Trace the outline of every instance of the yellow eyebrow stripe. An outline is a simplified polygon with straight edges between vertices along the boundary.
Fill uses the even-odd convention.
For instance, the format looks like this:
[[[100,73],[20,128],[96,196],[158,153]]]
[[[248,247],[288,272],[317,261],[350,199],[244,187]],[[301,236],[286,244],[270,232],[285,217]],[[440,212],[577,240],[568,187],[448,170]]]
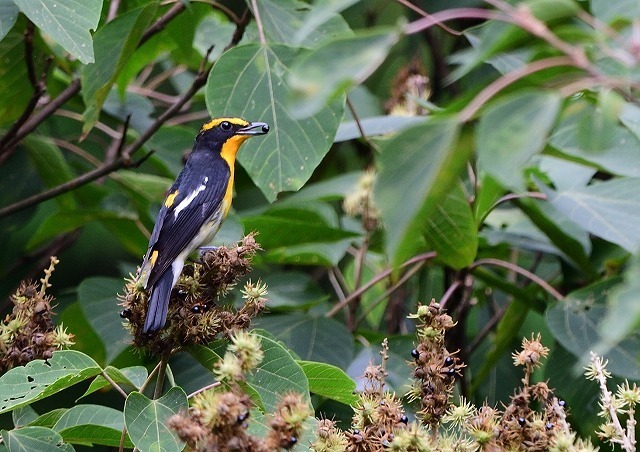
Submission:
[[[237,125],[242,127],[246,126],[250,123],[241,118],[237,117],[219,117],[221,118],[216,118],[206,123],[202,126],[201,131],[202,132],[209,130],[217,126],[221,123],[225,121],[229,122],[232,124]]]
[[[167,208],[171,207],[174,203],[176,197],[178,196],[179,192],[180,191],[176,190],[175,191],[169,194],[166,199],[164,204]]]

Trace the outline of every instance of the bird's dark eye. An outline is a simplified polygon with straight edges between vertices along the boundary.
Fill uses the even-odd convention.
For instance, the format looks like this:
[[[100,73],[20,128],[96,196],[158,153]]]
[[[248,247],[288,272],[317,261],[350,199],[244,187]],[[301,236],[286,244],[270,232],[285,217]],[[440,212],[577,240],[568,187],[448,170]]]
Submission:
[[[226,121],[224,121],[220,123],[220,127],[224,130],[230,130],[232,126],[230,122]]]

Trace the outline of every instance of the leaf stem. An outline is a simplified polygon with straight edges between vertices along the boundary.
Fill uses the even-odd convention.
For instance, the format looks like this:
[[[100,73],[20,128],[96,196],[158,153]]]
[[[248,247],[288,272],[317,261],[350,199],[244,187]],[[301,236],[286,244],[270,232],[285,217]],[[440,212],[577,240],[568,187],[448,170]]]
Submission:
[[[531,280],[559,301],[564,301],[565,297],[542,278],[515,264],[498,259],[492,258],[484,258],[476,261],[469,266],[469,271],[479,266],[488,265],[498,266],[519,274]]]
[[[266,46],[266,39],[260,15],[257,4],[257,0],[251,0],[251,3],[254,17],[256,21],[256,24],[261,45]]]
[[[153,397],[154,401],[155,400],[159,399],[162,395],[164,381],[170,353],[164,353],[161,357],[158,369],[156,383],[154,390]]]
[[[350,294],[345,298],[334,305],[325,315],[327,317],[331,317],[337,313],[340,309],[353,300],[360,296],[365,292],[391,274],[393,269],[391,268],[387,268],[372,278],[372,279]],[[429,252],[423,253],[413,257],[400,265],[400,269],[422,261],[430,260],[436,257],[438,255],[434,250]]]
[[[128,395],[112,378],[108,375],[104,369],[101,372],[101,374],[110,385],[126,399]]]

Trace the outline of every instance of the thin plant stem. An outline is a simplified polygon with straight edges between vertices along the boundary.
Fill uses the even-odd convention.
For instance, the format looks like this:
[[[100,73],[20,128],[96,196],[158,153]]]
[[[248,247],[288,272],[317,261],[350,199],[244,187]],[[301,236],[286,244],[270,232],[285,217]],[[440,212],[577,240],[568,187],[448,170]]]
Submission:
[[[102,369],[101,374],[110,385],[126,399],[128,395],[111,377],[109,377],[107,373],[103,370]]]
[[[476,261],[468,267],[470,270],[483,265],[492,265],[501,267],[525,277],[531,280],[559,301],[564,301],[565,297],[542,278],[515,264],[498,259],[492,258],[484,258]]]
[[[256,21],[256,24],[261,45],[266,45],[266,39],[260,15],[257,4],[257,0],[251,0],[251,3],[254,17]]]
[[[212,383],[201,388],[188,395],[187,399],[189,400],[196,396],[197,395],[210,389],[217,387],[221,385],[221,382],[217,381],[213,383]]]
[[[153,395],[153,399],[156,400],[160,398],[162,394],[164,381],[170,353],[164,353],[161,357],[158,369],[156,383]]]

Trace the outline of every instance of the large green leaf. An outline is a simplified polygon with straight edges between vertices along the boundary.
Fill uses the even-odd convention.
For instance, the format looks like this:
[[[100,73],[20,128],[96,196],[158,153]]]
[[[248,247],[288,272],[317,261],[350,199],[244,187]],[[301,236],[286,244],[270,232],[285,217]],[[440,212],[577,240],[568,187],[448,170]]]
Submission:
[[[341,323],[328,317],[299,313],[292,313],[285,315],[273,315],[264,317],[257,322],[257,326],[270,332],[298,355],[300,359],[327,363],[346,369],[354,355],[354,348],[353,337],[347,328]]]
[[[413,125],[424,122],[424,117],[416,116],[398,116],[389,115],[385,116],[379,116],[364,118],[360,119],[359,123],[354,120],[346,121],[341,123],[336,134],[335,142],[345,141],[361,137],[360,126],[367,137],[378,135],[382,135],[399,132]]]
[[[146,368],[142,366],[135,366],[119,369],[111,366],[107,366],[104,371],[114,382],[122,386],[124,384],[132,387],[139,391],[148,376],[148,372]],[[106,380],[103,375],[98,375],[91,383],[82,397],[85,397],[90,394],[107,387],[111,387],[111,383]]]
[[[139,450],[146,451],[169,452],[173,451],[178,452],[184,448],[184,444],[178,437],[176,432],[170,429],[166,424],[168,419],[172,416],[188,409],[188,403],[186,394],[181,387],[176,386],[171,388],[166,394],[156,400],[152,400],[138,392],[132,392],[126,400],[124,411],[126,427],[132,441]]]
[[[325,107],[330,101],[337,98],[353,86],[364,81],[385,59],[391,48],[399,40],[399,29],[386,28],[370,29],[358,33],[354,36],[344,37],[328,41],[317,48],[300,56],[292,66],[288,79],[290,85],[293,91],[292,96],[291,110],[296,117],[304,118],[315,114]]]
[[[69,181],[74,177],[73,173],[69,165],[61,151],[50,139],[31,135],[23,141],[30,158],[44,183],[48,187],[53,187]],[[60,208],[69,211],[76,209],[75,199],[71,193],[66,193],[55,198]]]
[[[241,218],[246,231],[256,231],[260,233],[259,242],[265,250],[270,251],[278,247],[289,246],[294,246],[307,243],[320,243],[333,242],[358,236],[359,234],[330,225],[318,212],[311,209],[295,208],[280,208],[270,210],[260,215]]]
[[[264,353],[263,362],[247,377],[247,382],[259,395],[263,406],[268,413],[273,412],[280,402],[282,397],[288,393],[293,392],[301,395],[303,399],[310,403],[309,394],[309,383],[301,367],[287,350],[278,342],[263,334],[256,332],[260,336],[262,349]]]
[[[536,92],[517,93],[499,101],[488,108],[481,117],[476,134],[476,142],[479,169],[489,174],[506,187],[518,191],[524,190],[524,180],[523,169],[533,155],[539,152],[544,148],[548,134],[554,123],[559,110],[561,98],[556,93]]]
[[[82,87],[82,94],[85,105],[83,133],[87,134],[98,120],[102,105],[119,73],[135,50],[144,31],[153,17],[157,8],[157,3],[151,3],[146,6],[129,11],[119,16],[99,29],[95,35],[95,63],[86,65],[83,69],[81,75]]]
[[[461,186],[457,183],[436,207],[435,211],[426,220],[425,238],[430,247],[438,253],[438,259],[453,268],[460,269],[469,266],[476,257],[478,245],[478,235],[474,217],[470,204]]]
[[[106,351],[106,362],[109,363],[128,347],[130,338],[122,325],[122,320],[119,315],[119,310],[117,294],[122,292],[124,283],[123,279],[100,277],[95,277],[84,279],[78,288],[79,303],[86,317],[93,329],[101,339]]]
[[[395,267],[418,251],[421,245],[417,239],[421,235],[428,218],[434,211],[456,180],[467,159],[465,150],[456,149],[456,139],[459,125],[453,120],[434,120],[407,129],[401,134],[383,144],[378,162],[379,172],[374,188],[374,199],[380,209],[386,232],[386,250]]]
[[[65,50],[85,64],[94,62],[94,49],[90,30],[95,30],[99,22],[103,0],[87,0],[80,2],[76,0],[57,0],[53,2],[48,0],[14,0],[14,2],[27,17],[46,33],[59,43]]]
[[[52,358],[48,360],[35,360],[22,367],[12,369],[0,377],[0,412],[6,412],[42,399],[94,376],[101,372],[100,366],[90,357],[80,352],[68,350],[54,352]]]
[[[257,3],[258,11],[265,32],[270,42],[282,43],[293,46],[303,46],[312,47],[323,41],[332,37],[342,35],[350,32],[349,27],[343,18],[335,13],[337,9],[332,11],[322,5],[314,5],[313,9],[305,2],[294,0],[262,0]],[[251,1],[246,2],[251,7]]]
[[[335,32],[339,32],[339,24],[345,24],[345,32],[349,30],[344,20],[336,14],[358,2],[358,0],[316,0],[311,8],[305,16],[302,22],[297,29],[293,37],[293,43],[302,45],[306,42],[316,44],[319,39],[312,35],[316,34],[323,33],[320,39],[327,37],[327,31],[331,31],[335,26]],[[328,30],[322,28],[328,28],[327,25],[333,27]],[[332,20],[336,25],[331,24]]]
[[[609,309],[607,301],[613,289],[624,295],[626,288],[616,289],[617,285],[621,282],[621,278],[609,278],[568,294],[564,302],[555,304],[547,310],[546,315],[547,324],[556,339],[566,349],[581,360],[581,364],[588,362],[590,351],[604,352],[604,358],[608,360],[607,369],[613,373],[622,377],[636,379],[640,378],[640,367],[638,363],[638,350],[640,350],[640,338],[636,333],[620,342],[612,343],[602,336],[603,321],[607,316]]]
[[[631,21],[634,18],[640,17],[640,3],[634,0],[617,0],[616,2],[612,2],[605,0],[590,0],[590,6],[591,10],[595,17],[605,23],[611,23],[617,20],[627,20]]]
[[[350,405],[354,405],[357,399],[355,392],[356,384],[344,371],[337,367],[322,362],[302,361],[297,361],[302,368],[309,382],[310,391],[315,394]]]
[[[93,210],[75,209],[77,210],[57,212],[46,218],[40,224],[38,228],[32,236],[27,244],[27,249],[33,250],[40,246],[45,242],[61,234],[69,232],[96,221],[115,220],[138,220],[135,216],[125,212],[115,212],[100,210]]]
[[[28,452],[32,451],[47,452],[73,451],[75,449],[70,445],[64,443],[62,437],[56,432],[48,428],[35,426],[31,426],[9,431],[2,429],[2,438],[9,452]]]
[[[617,175],[636,177],[640,177],[640,165],[629,164],[640,160],[640,139],[628,127],[632,126],[633,110],[623,107],[622,116],[627,127],[616,125],[609,132],[607,142],[593,144],[593,139],[588,131],[593,121],[593,116],[597,114],[596,108],[590,103],[586,101],[576,101],[566,111],[564,117],[550,138],[550,144],[565,154],[595,167]]]
[[[599,330],[604,342],[600,348],[608,349],[611,344],[616,344],[623,340],[629,335],[637,333],[637,328],[640,323],[640,280],[637,275],[640,275],[640,256],[637,255],[632,257],[627,268],[624,273],[624,282],[613,289],[608,293],[609,305],[605,317],[600,325]]]
[[[0,86],[0,125],[7,124],[11,124],[23,111],[33,93],[33,89],[28,77],[26,64],[24,64],[24,36],[23,29],[18,25],[11,30],[7,30],[8,34],[4,38],[0,40],[0,78],[3,82]],[[20,20],[19,24],[24,21]],[[2,12],[0,9],[0,17]]]
[[[121,437],[124,426],[124,417],[122,412],[106,406],[85,404],[87,405],[76,405],[65,412],[56,423],[53,430],[59,433],[65,442],[70,443],[86,445],[102,445],[116,447],[120,444]],[[132,448],[133,446],[127,435],[125,442],[125,447]]]
[[[4,38],[15,24],[17,20],[19,12],[19,9],[16,5],[13,0],[0,0],[0,41]]]
[[[271,127],[271,132],[266,136],[250,140],[240,152],[238,158],[253,180],[270,202],[281,192],[297,190],[307,181],[330,147],[343,114],[344,106],[342,102],[334,102],[313,116],[304,120],[295,120],[286,102],[291,90],[287,83],[288,69],[301,50],[281,45],[267,46],[251,44],[236,47],[222,55],[210,73],[205,92],[208,109],[212,116],[232,115],[241,116],[250,121],[266,121]]]
[[[549,201],[561,212],[577,224],[591,233],[620,246],[632,253],[640,251],[640,189],[640,178],[619,178],[582,187],[578,187],[567,190],[548,193]]]

